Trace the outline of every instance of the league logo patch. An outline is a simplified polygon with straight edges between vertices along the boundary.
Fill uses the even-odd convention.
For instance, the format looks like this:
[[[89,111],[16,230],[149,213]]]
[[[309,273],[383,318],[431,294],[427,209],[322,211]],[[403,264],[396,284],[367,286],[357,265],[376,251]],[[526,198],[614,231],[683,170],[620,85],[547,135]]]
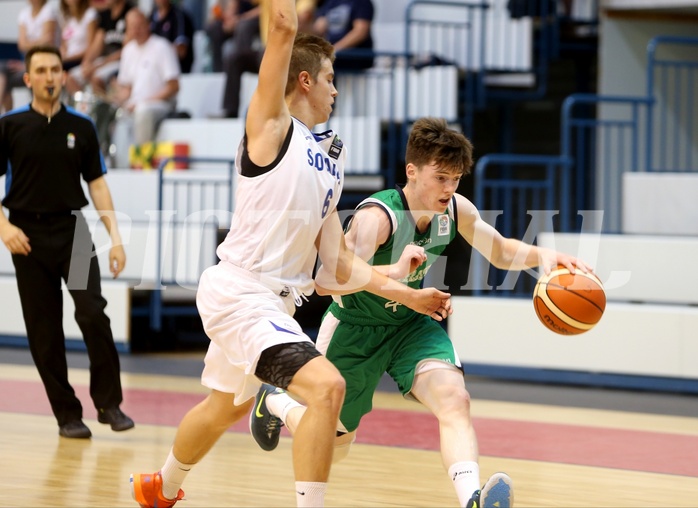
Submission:
[[[444,236],[450,234],[450,222],[448,214],[443,214],[438,216],[438,236]]]
[[[338,159],[341,152],[343,145],[343,143],[336,134],[331,145],[328,151],[328,155],[334,159]]]

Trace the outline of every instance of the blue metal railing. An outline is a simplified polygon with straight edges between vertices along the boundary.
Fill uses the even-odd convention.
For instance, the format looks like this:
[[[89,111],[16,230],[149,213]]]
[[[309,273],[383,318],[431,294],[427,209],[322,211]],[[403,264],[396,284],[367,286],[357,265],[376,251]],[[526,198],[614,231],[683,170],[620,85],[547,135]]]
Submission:
[[[496,154],[488,154],[480,159],[476,165],[474,173],[474,203],[480,210],[482,216],[491,215],[495,221],[492,225],[506,237],[525,239],[533,244],[538,233],[552,230],[555,216],[563,229],[569,230],[573,221],[567,198],[571,184],[570,173],[570,160],[563,156]],[[529,293],[530,281],[524,278],[517,278],[512,286],[506,287],[504,279],[506,272],[490,266],[487,287],[491,295],[502,294],[502,290],[513,291],[514,295]],[[477,264],[472,273],[481,274],[485,269],[482,264],[483,258],[475,256],[472,261]],[[473,286],[469,281],[469,286],[478,294],[482,294],[483,286]]]
[[[695,128],[698,111],[698,102],[695,97],[698,83],[698,37],[659,36],[652,39],[647,48],[647,95],[655,99],[652,114],[647,117],[646,140],[647,171],[664,171],[681,172],[696,171],[695,161],[698,161],[698,139]]]
[[[506,236],[521,238],[526,235],[532,238],[544,230],[526,222],[526,216],[541,203],[549,210],[560,210],[556,232],[571,232],[579,230],[577,216],[581,210],[594,209],[604,211],[602,233],[617,233],[622,231],[623,175],[628,172],[651,171],[698,171],[695,165],[698,142],[694,131],[697,103],[692,94],[698,63],[698,38],[674,37],[656,37],[648,44],[648,94],[640,97],[575,94],[564,100],[561,116],[561,155],[555,156],[489,154],[479,161],[475,173],[475,203],[478,208],[503,210],[497,228]],[[670,57],[658,57],[658,48],[669,45],[693,49]],[[517,286],[514,292],[523,295],[527,293]]]
[[[615,232],[621,229],[621,209],[620,202],[622,174],[638,168],[639,160],[642,119],[652,101],[648,98],[603,96],[587,94],[576,94],[567,98],[563,105],[561,116],[562,130],[560,156],[505,154],[489,154],[479,160],[475,172],[475,206],[503,211],[496,227],[504,236],[522,239],[526,234],[533,240],[540,232],[549,231],[553,223],[528,223],[526,219],[531,211],[546,210],[557,215],[556,232],[580,231],[579,212],[591,208],[605,211],[604,232]],[[601,104],[613,105],[617,110],[597,119],[596,109]],[[596,175],[601,175],[601,180],[597,182]]]
[[[570,220],[567,200],[563,198],[569,193],[570,184],[569,171],[570,161],[562,156],[499,154],[489,154],[478,160],[474,173],[475,190],[474,201],[478,208],[486,207],[492,210],[514,210],[516,214],[503,215],[500,230],[504,236],[522,238],[527,228],[523,223],[514,221],[514,215],[525,218],[529,210],[559,210],[561,219],[567,224]],[[499,172],[489,175],[495,168],[499,168]]]
[[[597,209],[605,211],[604,232],[620,232],[622,224],[620,201],[623,173],[640,170],[641,132],[644,118],[648,116],[647,108],[653,103],[649,97],[602,96],[591,94],[573,94],[565,100],[562,108],[561,155],[571,162],[572,182],[567,199],[575,210]]]
[[[185,286],[190,285],[195,287],[203,270],[215,262],[215,256],[205,260],[201,249],[201,243],[193,246],[188,244],[182,260],[178,247],[178,235],[187,235],[187,228],[203,228],[208,225],[209,229],[214,229],[208,223],[210,215],[195,223],[188,222],[192,215],[205,209],[232,213],[233,199],[233,178],[235,163],[234,159],[220,158],[186,157],[170,157],[162,160],[159,165],[158,208],[160,215],[158,222],[156,254],[156,278],[147,311],[151,330],[161,331],[163,316],[170,314],[195,314],[197,309],[193,306],[168,309],[164,306],[162,292],[168,285]],[[222,178],[207,178],[184,173],[166,172],[165,167],[172,162],[180,162],[188,164],[215,164],[228,167]],[[167,225],[171,227],[172,238],[166,241],[164,213],[171,213],[172,223],[168,220]],[[183,273],[177,271],[181,262],[190,268]],[[168,254],[165,248],[166,243],[171,243],[172,249]],[[168,264],[170,269],[167,274],[165,268]],[[190,252],[189,247],[193,247],[195,252]],[[176,178],[184,175],[187,178]],[[212,244],[217,245],[215,238]],[[190,269],[196,264],[196,269]],[[196,203],[201,206],[192,206]]]

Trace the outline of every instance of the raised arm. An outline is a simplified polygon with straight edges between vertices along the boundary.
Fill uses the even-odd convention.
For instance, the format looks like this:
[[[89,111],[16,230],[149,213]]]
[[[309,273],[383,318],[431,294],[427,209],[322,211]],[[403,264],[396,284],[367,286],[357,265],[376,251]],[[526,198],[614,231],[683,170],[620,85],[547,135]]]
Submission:
[[[279,152],[291,122],[289,110],[285,100],[285,94],[293,45],[298,26],[298,22],[294,0],[267,0],[263,7],[269,10],[269,29],[265,51],[260,66],[258,84],[249,104],[246,123],[247,146],[251,161],[260,166],[266,166],[274,160]]]

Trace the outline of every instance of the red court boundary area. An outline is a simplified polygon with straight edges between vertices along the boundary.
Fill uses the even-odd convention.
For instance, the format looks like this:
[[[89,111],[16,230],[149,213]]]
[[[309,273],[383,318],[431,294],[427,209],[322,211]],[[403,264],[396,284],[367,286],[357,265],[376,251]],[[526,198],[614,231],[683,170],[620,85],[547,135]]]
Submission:
[[[485,418],[474,418],[481,455],[489,456],[649,472],[698,477],[698,436],[656,432]],[[399,410],[376,409],[363,419],[357,439],[358,443],[432,450],[439,450],[438,422],[431,414]],[[123,409],[139,424],[176,426],[187,411],[205,397],[198,394],[139,389],[125,389]],[[41,382],[0,380],[0,412],[9,412],[42,415],[51,415],[50,407]],[[97,418],[86,386],[75,386],[76,391],[84,406],[84,418],[89,419]],[[235,432],[248,432],[248,422],[243,420],[230,429]]]

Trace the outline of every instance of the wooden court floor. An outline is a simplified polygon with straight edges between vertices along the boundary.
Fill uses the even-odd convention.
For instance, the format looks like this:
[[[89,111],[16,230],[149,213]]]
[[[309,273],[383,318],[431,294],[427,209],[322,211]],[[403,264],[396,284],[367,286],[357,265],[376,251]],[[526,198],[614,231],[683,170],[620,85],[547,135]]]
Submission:
[[[506,471],[514,480],[517,507],[698,507],[698,416],[664,415],[638,411],[580,408],[561,405],[476,399],[472,406],[481,452],[480,466],[483,480],[494,471]],[[206,393],[196,377],[122,372],[125,395],[123,409],[136,420],[136,429],[117,434],[97,422],[88,394],[88,371],[83,368],[70,368],[70,379],[85,407],[85,421],[93,432],[92,440],[71,440],[58,437],[56,425],[34,366],[4,362],[0,355],[0,507],[134,507],[128,484],[129,473],[157,471],[169,450],[179,418]],[[348,458],[334,466],[325,505],[332,507],[428,507],[457,506],[457,499],[440,461],[437,423],[416,403],[404,401],[397,393],[382,393],[376,395],[374,412],[363,421],[358,440]],[[295,506],[290,450],[291,439],[285,433],[276,452],[258,450],[243,421],[228,432],[206,458],[192,470],[183,487],[187,495],[177,506],[187,508],[210,507],[256,507]],[[698,399],[688,397],[686,404],[698,404]]]

